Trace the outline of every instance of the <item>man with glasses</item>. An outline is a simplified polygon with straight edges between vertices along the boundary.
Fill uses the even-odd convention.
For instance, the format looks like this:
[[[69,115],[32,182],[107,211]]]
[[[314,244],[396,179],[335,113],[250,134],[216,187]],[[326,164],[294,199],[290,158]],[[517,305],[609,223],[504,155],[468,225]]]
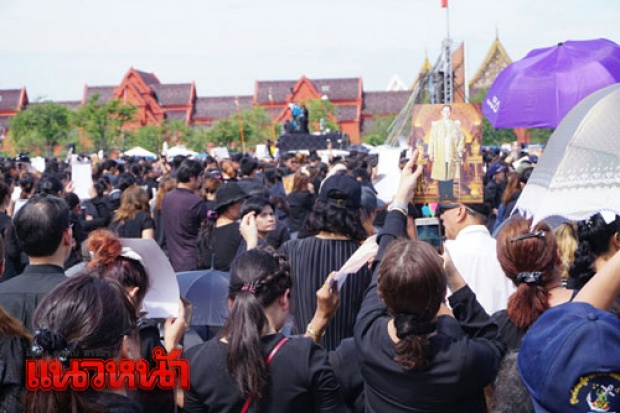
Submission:
[[[73,234],[69,217],[69,208],[65,201],[55,196],[43,194],[31,198],[18,212],[13,221],[19,247],[25,252],[29,259],[29,264],[21,274],[5,282],[0,284],[0,306],[23,323],[28,330],[32,331],[32,316],[37,305],[42,298],[58,284],[66,279],[63,266],[71,251]]]
[[[505,276],[497,258],[496,247],[496,241],[491,236],[485,224],[491,207],[487,204],[461,203],[457,204],[440,204],[441,214],[441,220],[445,229],[446,240],[444,247],[449,253],[456,267],[471,288],[475,292],[479,302],[489,314],[506,308],[508,299],[515,289],[509,279]]]

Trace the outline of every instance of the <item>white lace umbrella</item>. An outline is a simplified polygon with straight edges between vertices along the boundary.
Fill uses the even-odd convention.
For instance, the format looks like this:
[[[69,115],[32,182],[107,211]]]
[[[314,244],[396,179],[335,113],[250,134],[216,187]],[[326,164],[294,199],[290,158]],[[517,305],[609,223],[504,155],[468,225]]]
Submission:
[[[556,216],[572,220],[583,220],[599,212],[606,214],[620,214],[620,84],[616,84],[595,92],[584,99],[569,112],[549,139],[548,143],[515,207],[529,216],[533,217],[534,224],[546,218]]]

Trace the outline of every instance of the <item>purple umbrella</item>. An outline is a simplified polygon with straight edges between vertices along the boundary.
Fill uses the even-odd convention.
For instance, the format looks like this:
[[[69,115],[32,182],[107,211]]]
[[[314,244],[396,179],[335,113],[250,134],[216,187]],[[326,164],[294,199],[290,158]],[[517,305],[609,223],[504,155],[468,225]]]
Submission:
[[[581,41],[567,41],[552,47],[532,50],[526,57],[506,67],[498,76],[486,95],[482,109],[483,113],[495,128],[542,128],[555,129],[567,113],[586,96],[606,86],[620,82],[620,46],[606,39]]]

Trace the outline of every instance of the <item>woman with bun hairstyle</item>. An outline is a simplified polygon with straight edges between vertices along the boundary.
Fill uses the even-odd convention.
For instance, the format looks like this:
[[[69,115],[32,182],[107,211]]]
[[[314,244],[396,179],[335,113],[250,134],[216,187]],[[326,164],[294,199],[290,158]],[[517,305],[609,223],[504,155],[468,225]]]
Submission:
[[[327,361],[327,353],[312,340],[318,341],[338,305],[338,295],[335,291],[330,293],[329,283],[331,276],[317,293],[318,306],[312,324],[312,333],[305,336],[313,339],[296,337],[288,339],[280,333],[289,314],[292,281],[289,266],[284,257],[270,247],[249,250],[238,256],[232,264],[228,299],[231,312],[219,337],[189,349],[186,356],[190,362],[191,388],[185,394],[185,412],[246,412],[250,411],[273,412],[328,412],[343,411],[339,386]]]
[[[620,217],[616,216],[611,222],[607,223],[601,214],[599,213],[586,220],[579,221],[577,226],[578,244],[573,263],[569,270],[569,274],[568,285],[573,288],[580,289],[593,277],[620,248]]]
[[[497,338],[497,329],[455,267],[446,252],[442,258],[431,245],[421,241],[405,239],[407,220],[406,204],[413,198],[413,192],[422,170],[422,166],[414,167],[419,151],[415,151],[403,169],[399,188],[388,213],[380,240],[380,246],[377,258],[380,262],[364,298],[355,327],[356,348],[365,384],[366,412],[471,412],[488,412],[483,389],[495,379],[505,347]],[[449,298],[452,312],[443,304],[448,288],[452,294]]]
[[[164,337],[163,344],[160,338],[160,331],[158,325],[146,315],[140,313],[146,294],[151,286],[149,276],[142,262],[142,258],[132,250],[122,247],[119,239],[108,230],[101,230],[93,231],[87,240],[87,248],[94,255],[88,267],[92,272],[103,278],[115,280],[125,287],[126,291],[132,302],[137,323],[138,333],[140,341],[140,357],[148,360],[152,368],[156,367],[152,356],[153,350],[158,347],[163,347],[167,353],[180,344],[187,327],[184,318],[185,311],[181,301],[179,307],[179,318],[169,317],[164,324]],[[146,411],[151,411],[156,408],[161,411],[172,411],[174,407],[174,399],[173,392],[155,389],[151,391],[137,391],[136,396]]]
[[[507,309],[499,311],[493,315],[493,320],[498,324],[500,331],[500,337],[510,351],[519,349],[522,339],[529,328],[543,312],[552,307],[571,301],[576,292],[563,287],[561,274],[562,263],[555,237],[553,232],[549,225],[543,221],[537,224],[531,229],[532,220],[519,216],[515,216],[508,220],[500,232],[497,239],[497,253],[499,262],[505,274],[515,285],[517,289],[509,298]]]
[[[117,281],[102,278],[88,274],[81,274],[67,280],[57,286],[43,298],[34,314],[33,325],[36,332],[33,339],[32,354],[45,359],[59,359],[66,366],[70,356],[84,357],[83,354],[101,359],[136,358],[135,333],[135,310],[124,289]],[[143,412],[138,404],[127,397],[113,391],[74,391],[70,389],[63,391],[33,391],[27,393],[24,410],[33,413],[62,412]]]
[[[586,220],[578,222],[578,246],[575,252],[573,262],[569,270],[569,277],[567,281],[568,286],[579,290],[583,288],[588,281],[606,265],[610,258],[614,256],[620,249],[620,216],[616,215],[608,224],[601,214],[599,213]],[[620,298],[611,306],[611,312],[620,316]]]

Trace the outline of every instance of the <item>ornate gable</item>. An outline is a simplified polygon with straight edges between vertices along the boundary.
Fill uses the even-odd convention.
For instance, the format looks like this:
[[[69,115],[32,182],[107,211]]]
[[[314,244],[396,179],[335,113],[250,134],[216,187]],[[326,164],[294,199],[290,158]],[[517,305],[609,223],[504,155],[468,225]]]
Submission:
[[[492,84],[502,70],[513,62],[508,55],[500,41],[498,35],[496,38],[480,67],[469,83],[470,95],[472,97],[476,96],[480,91],[488,89]]]
[[[137,107],[138,111],[136,115],[137,126],[143,126],[147,124],[158,123],[164,119],[164,111],[157,101],[153,88],[161,84],[154,74],[149,74],[131,68],[125,76],[119,86],[114,89],[114,98],[119,99],[125,103],[129,103]]]
[[[433,67],[428,58],[428,55],[426,55],[424,61],[416,79],[413,84],[411,88],[413,90],[415,90],[418,85],[422,86],[422,84],[421,84],[427,76],[432,70]]]
[[[316,88],[312,82],[306,77],[302,76],[300,80],[296,84],[293,88],[287,100],[291,102],[299,102],[309,100],[320,99],[322,95]]]

